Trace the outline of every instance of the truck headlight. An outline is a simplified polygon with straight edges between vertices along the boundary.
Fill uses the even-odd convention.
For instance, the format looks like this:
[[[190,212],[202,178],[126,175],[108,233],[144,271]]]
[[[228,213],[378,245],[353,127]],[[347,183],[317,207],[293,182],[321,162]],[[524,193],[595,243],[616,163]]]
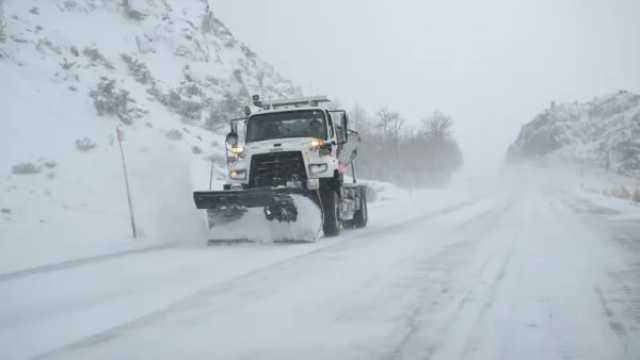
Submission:
[[[244,147],[240,145],[236,145],[236,146],[231,147],[230,152],[238,158],[243,158],[245,154],[244,151]]]
[[[316,150],[322,147],[326,144],[325,140],[319,139],[313,139],[310,144],[312,149],[312,150]]]
[[[327,171],[328,167],[328,165],[326,164],[310,164],[309,167],[310,173],[316,175],[314,174],[319,174],[324,172]]]
[[[234,180],[246,180],[247,176],[247,170],[241,169],[239,170],[231,170],[229,174],[229,177]]]
[[[322,139],[313,139],[310,144],[310,149],[313,151],[318,151],[320,156],[326,156],[331,154],[331,143],[329,143]]]

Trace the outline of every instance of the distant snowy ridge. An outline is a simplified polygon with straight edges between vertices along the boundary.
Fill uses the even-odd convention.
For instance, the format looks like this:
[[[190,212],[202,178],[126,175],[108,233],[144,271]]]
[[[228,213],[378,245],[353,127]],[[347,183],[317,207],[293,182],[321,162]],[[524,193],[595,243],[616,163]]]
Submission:
[[[541,158],[565,161],[580,165],[606,169],[621,175],[640,175],[640,95],[625,91],[597,98],[585,103],[554,104],[523,127],[517,139],[508,149],[508,160],[515,161],[526,159]]]
[[[216,16],[209,0],[0,0],[0,263],[7,269],[116,250],[130,247],[130,227],[115,127],[122,127],[125,135],[124,146],[127,157],[137,225],[145,240],[134,243],[139,247],[151,242],[198,240],[203,222],[192,201],[191,189],[209,187],[212,159],[215,159],[213,186],[224,171],[223,137],[228,119],[242,115],[242,108],[253,93],[268,98],[299,96],[301,91],[234,36]]]

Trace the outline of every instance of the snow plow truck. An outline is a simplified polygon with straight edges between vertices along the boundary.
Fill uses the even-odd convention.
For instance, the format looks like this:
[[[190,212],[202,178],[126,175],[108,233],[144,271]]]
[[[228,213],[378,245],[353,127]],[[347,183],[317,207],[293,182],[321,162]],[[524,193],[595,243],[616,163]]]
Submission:
[[[250,209],[261,209],[264,220],[289,226],[306,219],[300,219],[297,198],[308,199],[316,206],[322,231],[326,237],[338,236],[342,228],[362,228],[367,225],[368,219],[366,186],[358,184],[354,165],[360,141],[359,133],[349,128],[349,119],[346,111],[329,109],[326,105],[331,101],[322,96],[270,101],[261,101],[259,97],[254,95],[250,106],[245,107],[245,118],[230,120],[230,131],[226,137],[227,178],[222,191],[195,191],[193,196],[197,208],[206,210],[209,228],[214,238],[216,226],[223,224],[231,226]],[[209,239],[215,241],[243,240],[243,236],[235,236],[235,239]],[[311,236],[304,239],[291,239],[287,240],[314,241],[317,237]]]

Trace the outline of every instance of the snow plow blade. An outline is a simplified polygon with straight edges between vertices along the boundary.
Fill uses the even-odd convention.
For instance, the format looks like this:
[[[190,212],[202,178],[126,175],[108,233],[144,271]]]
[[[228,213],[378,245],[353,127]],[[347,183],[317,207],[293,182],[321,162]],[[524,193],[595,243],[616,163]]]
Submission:
[[[305,191],[301,189],[295,189],[285,188],[281,189],[261,188],[253,189],[216,191],[204,191],[194,192],[194,201],[198,209],[215,210],[223,212],[228,211],[232,211],[245,208],[263,208],[267,220],[271,221],[276,220],[280,222],[295,222],[297,219],[297,210],[291,195],[296,194],[305,195]]]

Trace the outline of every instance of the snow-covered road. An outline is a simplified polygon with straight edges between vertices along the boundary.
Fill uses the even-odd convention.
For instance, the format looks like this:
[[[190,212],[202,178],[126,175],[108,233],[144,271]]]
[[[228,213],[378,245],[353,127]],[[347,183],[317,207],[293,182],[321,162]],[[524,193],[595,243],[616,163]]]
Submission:
[[[0,351],[4,360],[34,357],[61,359],[236,359],[268,358],[281,359],[317,358],[322,359],[640,359],[640,221],[616,216],[616,211],[564,193],[533,188],[523,192],[504,191],[470,201],[460,201],[428,207],[410,218],[401,215],[404,204],[391,202],[371,209],[371,226],[363,231],[348,231],[338,238],[308,244],[195,247],[172,247],[1,280]]]

